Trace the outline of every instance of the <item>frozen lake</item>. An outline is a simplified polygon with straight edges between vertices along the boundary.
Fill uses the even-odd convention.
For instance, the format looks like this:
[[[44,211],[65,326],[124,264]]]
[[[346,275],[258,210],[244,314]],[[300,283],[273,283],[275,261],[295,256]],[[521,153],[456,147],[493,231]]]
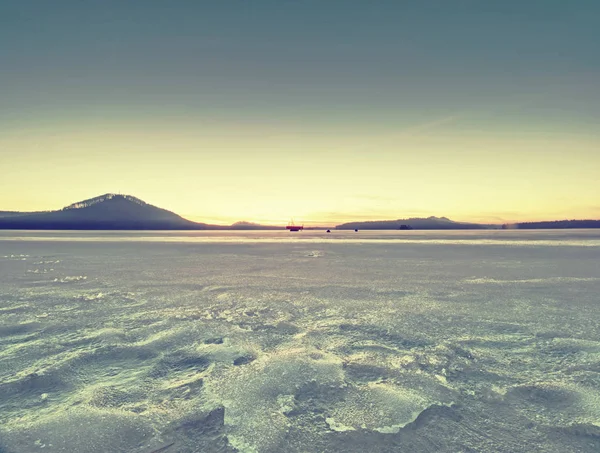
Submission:
[[[139,453],[238,452],[600,452],[600,231],[580,230],[518,231],[396,232],[333,231],[330,235],[322,231],[286,232],[78,232],[0,231],[0,452]]]

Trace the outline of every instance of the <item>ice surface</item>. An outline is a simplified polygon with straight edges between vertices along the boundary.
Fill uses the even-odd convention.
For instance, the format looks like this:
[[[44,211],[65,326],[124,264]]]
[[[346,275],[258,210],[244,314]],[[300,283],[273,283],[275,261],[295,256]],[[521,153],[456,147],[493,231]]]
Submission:
[[[600,238],[595,231],[385,232],[272,232],[200,233],[0,232],[0,453],[56,452],[284,452],[496,451],[600,452]]]

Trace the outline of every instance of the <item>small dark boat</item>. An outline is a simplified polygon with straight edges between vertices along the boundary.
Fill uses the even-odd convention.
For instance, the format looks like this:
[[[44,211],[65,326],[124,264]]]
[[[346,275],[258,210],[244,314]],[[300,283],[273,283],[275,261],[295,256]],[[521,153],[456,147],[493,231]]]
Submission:
[[[293,219],[285,228],[291,232],[295,232],[303,230],[303,224],[302,226],[296,225],[294,224]]]

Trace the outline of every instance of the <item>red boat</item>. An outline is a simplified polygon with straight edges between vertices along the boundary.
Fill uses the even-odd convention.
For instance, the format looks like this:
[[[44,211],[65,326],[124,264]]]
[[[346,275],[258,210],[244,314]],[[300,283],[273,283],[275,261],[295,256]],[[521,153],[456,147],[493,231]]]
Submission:
[[[293,221],[291,221],[285,228],[291,232],[295,232],[303,230],[304,227],[303,226],[295,225]]]

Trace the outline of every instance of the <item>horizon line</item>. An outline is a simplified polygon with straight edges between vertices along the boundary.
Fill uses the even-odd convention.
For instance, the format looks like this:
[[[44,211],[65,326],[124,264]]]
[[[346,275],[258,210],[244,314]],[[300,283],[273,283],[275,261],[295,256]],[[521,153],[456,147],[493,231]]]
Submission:
[[[460,223],[487,226],[509,226],[519,224],[530,223],[570,221],[587,221],[600,220],[592,217],[566,216],[554,217],[550,215],[542,218],[523,220],[507,220],[495,215],[475,216],[476,220],[456,220],[446,215],[442,216],[434,215],[409,215],[405,217],[389,217],[381,216],[364,218],[364,214],[357,213],[355,218],[346,214],[338,220],[314,220],[296,221],[296,223],[303,225],[307,228],[332,228],[349,223],[388,222],[399,221],[445,219],[455,223]],[[0,210],[0,212],[23,213],[39,213],[59,211],[89,201],[108,196],[112,197],[116,196],[133,198],[151,206],[169,211],[188,221],[223,227],[231,226],[242,223],[271,227],[283,228],[290,223],[279,219],[256,219],[248,220],[230,216],[225,217],[215,216],[210,217],[193,214],[180,214],[175,211],[147,202],[136,196],[119,191],[115,192],[109,192],[65,205],[57,209],[51,209],[31,211],[13,210]],[[491,220],[483,220],[489,218]]]

